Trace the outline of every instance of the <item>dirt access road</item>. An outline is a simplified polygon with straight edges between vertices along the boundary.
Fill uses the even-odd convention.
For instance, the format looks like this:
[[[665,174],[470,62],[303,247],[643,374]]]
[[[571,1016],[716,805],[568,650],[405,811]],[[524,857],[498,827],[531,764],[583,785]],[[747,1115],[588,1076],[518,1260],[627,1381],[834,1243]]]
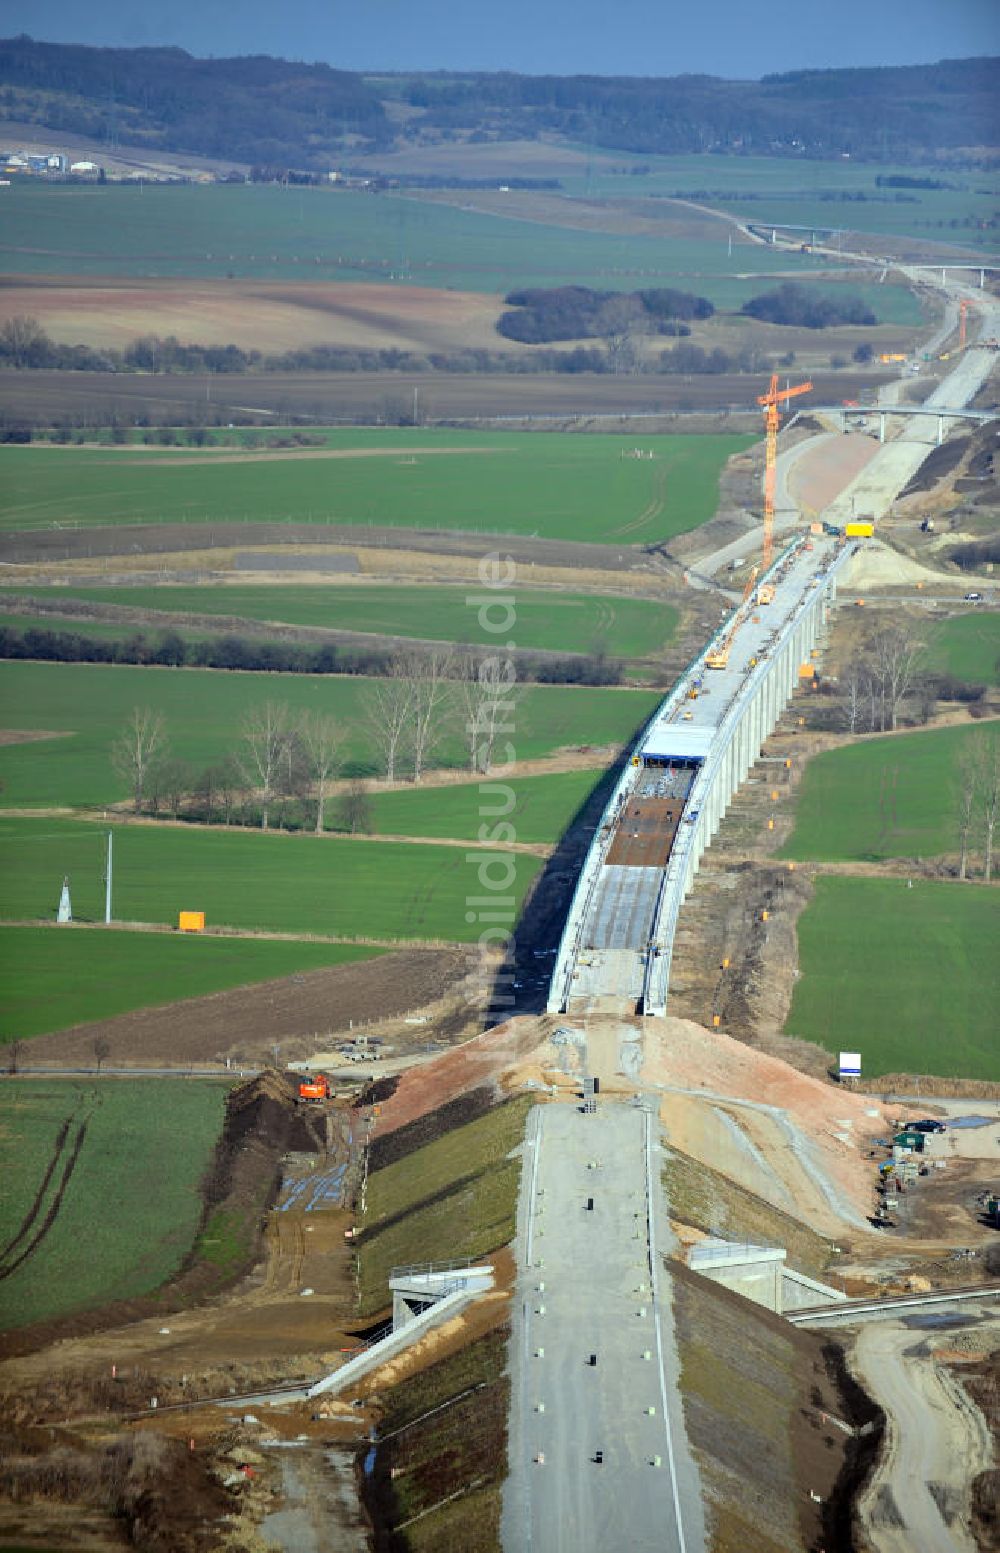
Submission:
[[[856,1342],[854,1368],[887,1414],[886,1448],[859,1506],[862,1521],[877,1553],[977,1553],[970,1526],[969,1486],[973,1478],[993,1465],[992,1441],[985,1419],[947,1369],[925,1353],[912,1322],[874,1322],[862,1329]]]

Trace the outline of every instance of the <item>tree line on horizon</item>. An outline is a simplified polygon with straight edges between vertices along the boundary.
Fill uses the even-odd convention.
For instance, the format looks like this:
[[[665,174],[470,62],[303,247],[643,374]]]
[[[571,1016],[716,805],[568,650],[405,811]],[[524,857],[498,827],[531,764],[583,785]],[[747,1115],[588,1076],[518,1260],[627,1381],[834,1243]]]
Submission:
[[[524,75],[508,72],[383,72],[375,80],[365,74],[259,55],[201,60],[179,48],[108,48],[36,41],[23,34],[0,42],[0,114],[114,144],[122,143],[305,171],[326,170],[337,160],[387,151],[403,142],[450,139],[519,140],[553,136],[639,155],[691,153],[922,162],[952,150],[972,165],[995,141],[998,59],[962,59],[917,66],[794,71],[753,80],[729,81],[706,75],[659,77]],[[387,112],[389,98],[412,110],[405,117]]]

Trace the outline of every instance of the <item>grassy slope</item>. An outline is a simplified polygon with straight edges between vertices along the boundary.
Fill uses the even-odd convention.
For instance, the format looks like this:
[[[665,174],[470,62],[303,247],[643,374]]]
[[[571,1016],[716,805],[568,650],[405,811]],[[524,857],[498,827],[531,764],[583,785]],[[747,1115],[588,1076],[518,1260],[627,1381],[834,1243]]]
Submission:
[[[366,1482],[366,1501],[374,1488],[377,1499],[376,1525],[379,1530],[416,1518],[401,1535],[400,1546],[412,1553],[441,1553],[449,1549],[469,1553],[499,1553],[501,1490],[506,1471],[506,1440],[510,1385],[507,1376],[507,1330],[492,1331],[398,1385],[386,1387],[380,1395],[380,1432],[384,1441],[378,1453],[374,1481]],[[420,1428],[406,1427],[420,1419]]]
[[[799,798],[794,831],[778,855],[785,857],[828,861],[914,856],[929,857],[958,848],[954,808],[954,774],[956,760],[971,741],[984,738],[987,730],[970,725],[910,735],[905,734],[870,740],[818,755],[806,768]]]
[[[156,708],[164,715],[172,754],[200,770],[238,748],[241,724],[249,708],[269,700],[285,702],[293,712],[316,711],[332,716],[344,726],[348,772],[372,773],[376,759],[363,725],[362,706],[367,682],[363,678],[241,673],[19,662],[4,664],[0,727],[70,733],[72,737],[0,748],[1,805],[99,805],[127,795],[110,766],[110,748],[135,706]],[[535,758],[567,746],[602,745],[627,741],[651,713],[659,698],[652,692],[530,686],[516,705],[513,741],[519,759]],[[447,765],[465,765],[464,742],[455,736],[442,745],[438,758]]]
[[[69,598],[186,614],[234,616],[259,621],[462,642],[493,643],[497,634],[484,630],[479,618],[483,591],[468,587],[305,586],[261,586],[49,589],[31,594],[50,604]],[[601,641],[614,656],[637,657],[660,651],[676,630],[678,610],[652,601],[559,593],[531,593],[515,590],[516,623],[512,632],[519,647],[585,652]],[[55,627],[90,632],[90,624],[78,618]],[[117,627],[122,636],[135,632],[135,624]],[[18,623],[48,625],[48,616],[36,621]],[[499,618],[495,611],[486,621]]]
[[[39,1188],[62,1120],[90,1118],[89,1130],[60,1213],[36,1252],[0,1284],[0,1326],[13,1327],[151,1291],[175,1271],[192,1244],[201,1209],[197,1188],[223,1123],[224,1087],[170,1080],[105,1082],[96,1094],[93,1085],[57,1080],[9,1080],[0,1091],[0,1163],[6,1187],[0,1199],[0,1238],[5,1245],[17,1233]]]
[[[665,1154],[661,1173],[673,1218],[711,1235],[768,1245],[781,1245],[787,1250],[789,1266],[812,1277],[824,1279],[831,1260],[830,1243],[802,1222],[710,1167],[672,1147]]]
[[[243,985],[369,957],[380,951],[359,946],[237,939],[170,937],[157,934],[116,932],[109,934],[8,926],[0,927],[0,958],[7,968],[0,990],[0,1043],[59,1030],[73,1025]]]
[[[1000,612],[974,610],[940,623],[931,636],[927,657],[927,667],[936,672],[949,674],[965,682],[996,686],[1000,681]]]
[[[0,527],[31,530],[52,525],[298,521],[324,525],[367,524],[518,534],[629,545],[660,540],[696,527],[714,515],[721,465],[754,439],[728,435],[645,438],[639,445],[656,453],[653,459],[623,458],[617,437],[555,434],[399,432],[395,430],[366,437],[343,434],[342,446],[405,449],[405,454],[345,459],[303,458],[228,463],[186,462],[170,455],[124,452],[111,456],[99,449],[20,447],[0,449],[0,481],[4,494]],[[453,447],[457,453],[420,460],[422,447]]]
[[[522,1097],[498,1106],[477,1120],[447,1132],[433,1142],[369,1176],[366,1209],[358,1252],[361,1314],[376,1312],[387,1304],[387,1279],[392,1266],[418,1261],[481,1256],[512,1240],[521,1159],[508,1157],[521,1141],[531,1097]]]
[[[502,879],[508,855],[421,844],[367,842],[272,833],[118,825],[114,831],[114,916],[117,921],[175,924],[180,909],[205,910],[209,926],[334,936],[473,941],[479,928],[465,921],[467,895],[480,892],[479,867],[491,858],[491,878]],[[102,880],[106,827],[72,821],[0,819],[0,848],[6,865],[0,889],[0,918],[54,918],[63,875],[70,874],[75,915],[81,920],[103,920],[104,888]],[[510,860],[516,874],[510,890],[518,902],[540,867],[539,859],[521,854]]]
[[[861,1051],[864,1073],[906,1072],[995,1080],[997,1072],[997,1015],[1000,1004],[1000,963],[995,952],[1000,928],[1000,895],[993,889],[919,880],[909,889],[905,880],[854,879],[830,876],[816,880],[816,896],[797,924],[801,973],[786,1023],[787,1033],[818,1042],[832,1052],[847,1047]]]
[[[680,1378],[687,1435],[699,1467],[711,1548],[723,1553],[795,1553],[804,1546],[795,1505],[799,1494],[794,1455],[797,1440],[808,1426],[802,1418],[801,1347],[792,1328],[773,1323],[753,1303],[729,1298],[708,1280],[676,1274],[672,1281]]]

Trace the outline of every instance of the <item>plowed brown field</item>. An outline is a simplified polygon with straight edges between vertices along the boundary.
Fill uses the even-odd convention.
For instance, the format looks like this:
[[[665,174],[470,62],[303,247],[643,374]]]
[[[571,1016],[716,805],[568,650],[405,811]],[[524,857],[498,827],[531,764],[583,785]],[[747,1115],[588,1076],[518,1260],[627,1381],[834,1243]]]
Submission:
[[[322,344],[346,348],[443,351],[480,346],[495,349],[500,342],[494,327],[503,305],[491,295],[419,287],[343,282],[332,284],[232,281],[40,279],[7,279],[0,288],[0,325],[16,315],[33,315],[57,342],[121,348],[140,335],[174,335],[186,344],[233,344],[270,353]],[[503,341],[505,350],[527,349]]]
[[[111,1066],[190,1065],[230,1057],[235,1063],[271,1059],[275,1043],[280,1043],[282,1060],[306,1060],[333,1032],[346,1032],[351,1024],[370,1023],[399,1016],[436,1002],[468,971],[467,956],[460,951],[408,950],[353,964],[339,966],[134,1012],[39,1038],[31,1042],[31,1063],[92,1067],[95,1039],[107,1041]]]

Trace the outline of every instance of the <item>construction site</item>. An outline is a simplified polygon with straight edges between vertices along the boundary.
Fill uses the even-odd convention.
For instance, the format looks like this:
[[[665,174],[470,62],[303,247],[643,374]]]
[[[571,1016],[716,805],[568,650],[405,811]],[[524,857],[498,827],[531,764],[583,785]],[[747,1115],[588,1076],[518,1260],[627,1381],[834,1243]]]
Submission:
[[[875,1038],[839,1017],[815,1039],[796,994],[810,979],[805,923],[832,879],[885,887],[878,908],[847,905],[856,962],[835,961],[833,984],[863,975],[863,939],[942,888],[962,889],[988,922],[997,897],[989,860],[973,882],[965,852],[908,841],[899,776],[881,756],[869,810],[882,847],[843,858],[801,840],[807,805],[833,811],[834,778],[810,798],[821,760],[885,740],[991,734],[1000,711],[994,691],[966,701],[941,693],[922,722],[902,723],[909,683],[863,734],[847,722],[849,669],[873,624],[950,619],[1000,597],[988,572],[975,590],[933,560],[984,543],[980,531],[947,526],[986,464],[995,508],[993,403],[997,301],[976,295],[978,336],[965,338],[968,286],[948,284],[942,338],[963,337],[925,401],[934,417],[976,412],[955,459],[929,421],[886,399],[884,443],[824,411],[794,425],[795,385],[758,396],[765,432],[763,514],[706,525],[663,561],[718,619],[560,848],[550,848],[509,949],[485,957],[498,987],[514,964],[514,1009],[500,1015],[468,950],[438,946],[120,1017],[138,1061],[184,1063],[191,1082],[225,1077],[224,1127],[199,1195],[199,1235],[178,1273],[151,1294],[11,1329],[0,1336],[0,1393],[4,1408],[0,1546],[95,1553],[131,1545],[171,1553],[356,1550],[707,1549],[710,1553],[986,1551],[1000,1545],[1000,1177],[1000,1079],[878,1065]],[[92,1028],[38,1040],[38,1058],[60,1073],[95,1042]],[[0,1268],[9,1275],[65,1157],[59,1152]],[[995,967],[969,997],[995,1011]]]

